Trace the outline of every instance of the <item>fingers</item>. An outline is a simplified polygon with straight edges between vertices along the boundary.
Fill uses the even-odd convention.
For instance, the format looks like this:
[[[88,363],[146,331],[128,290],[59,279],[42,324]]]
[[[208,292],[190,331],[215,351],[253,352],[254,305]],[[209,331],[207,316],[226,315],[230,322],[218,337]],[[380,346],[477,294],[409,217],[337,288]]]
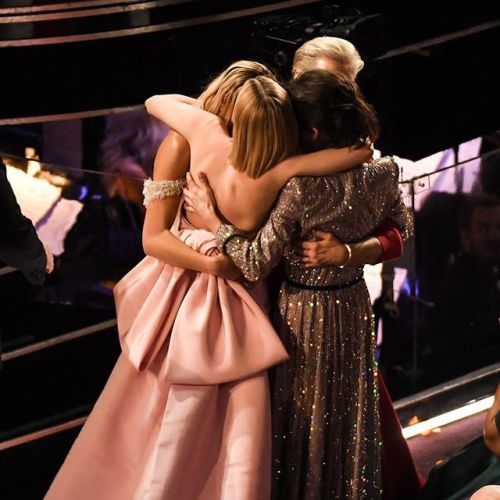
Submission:
[[[208,179],[208,178],[204,172],[200,172],[198,175],[198,179],[201,186],[211,189]]]
[[[314,237],[315,238],[319,238],[317,239],[323,240],[338,241],[332,233],[328,233],[325,231],[321,231],[318,229],[313,229],[312,233]]]
[[[184,206],[187,211],[194,212],[195,203],[194,200],[193,195],[189,190],[185,189],[183,190],[184,198]]]
[[[299,246],[295,246],[297,247],[294,247],[294,253],[297,255],[302,256],[306,256],[306,254],[307,250]]]
[[[323,252],[317,247],[308,248],[299,246],[294,248],[295,254],[303,257],[307,257],[315,259],[318,256]]]
[[[301,262],[305,265],[309,267],[318,267],[322,265],[323,261],[324,260],[322,255],[316,252],[307,251],[305,251],[301,254],[297,254],[302,257],[301,258]]]
[[[184,188],[183,191],[185,198],[189,198],[192,201],[196,199],[203,200],[207,197],[204,190],[196,185],[190,185],[188,184],[187,188]]]
[[[334,246],[343,245],[344,243],[339,239],[335,237],[332,233],[320,231],[321,230],[313,230],[312,232],[313,236],[321,241],[316,244],[320,245],[323,243],[321,242],[328,243],[328,246]]]
[[[51,256],[47,258],[46,271],[47,274],[49,274],[53,272],[54,268],[54,259],[52,255],[52,254],[49,255]]]
[[[192,187],[196,186],[196,183],[194,181],[192,174],[189,172],[187,172],[186,177],[186,181],[187,187],[188,189],[192,189]]]
[[[332,234],[331,233],[318,230],[313,230],[312,233],[315,238],[318,238],[323,240],[327,239],[331,239],[334,238]]]
[[[317,260],[315,259],[306,258],[302,259],[302,262],[306,268],[311,268],[320,267],[321,265],[321,263]]]
[[[199,177],[197,174],[196,176],[191,173],[192,172],[187,172],[186,177],[188,185],[189,186],[195,186],[199,188],[202,188]]]
[[[316,242],[304,241],[302,241],[294,245],[295,248],[305,250],[316,250],[319,248],[319,244]]]

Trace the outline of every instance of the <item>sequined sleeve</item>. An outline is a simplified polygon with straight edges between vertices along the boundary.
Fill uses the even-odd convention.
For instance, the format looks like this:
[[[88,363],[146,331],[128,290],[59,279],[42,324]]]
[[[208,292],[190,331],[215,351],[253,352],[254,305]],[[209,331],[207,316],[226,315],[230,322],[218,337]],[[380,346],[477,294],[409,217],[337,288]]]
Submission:
[[[174,180],[165,180],[155,181],[151,179],[147,179],[144,183],[143,192],[144,200],[143,204],[147,207],[152,201],[180,195],[186,182],[185,178]]]
[[[219,246],[229,255],[248,281],[254,282],[266,276],[280,261],[287,245],[298,236],[299,232],[301,216],[301,195],[300,184],[296,178],[290,180],[283,189],[274,208],[265,224],[253,239],[240,233],[233,226],[223,225],[216,234]]]
[[[394,201],[387,216],[395,221],[400,228],[403,239],[406,240],[412,238],[414,234],[414,221],[412,211],[405,205],[400,188],[396,181],[399,179],[399,167],[393,158],[386,158],[385,160],[392,163],[395,172],[396,182],[392,183],[390,189],[391,193],[389,194],[393,197]]]

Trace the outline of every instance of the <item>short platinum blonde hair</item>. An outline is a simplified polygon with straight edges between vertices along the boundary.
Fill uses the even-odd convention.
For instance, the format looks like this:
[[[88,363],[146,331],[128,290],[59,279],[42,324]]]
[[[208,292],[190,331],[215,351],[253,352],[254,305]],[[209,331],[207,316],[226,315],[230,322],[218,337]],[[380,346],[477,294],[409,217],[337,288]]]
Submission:
[[[341,38],[324,36],[315,38],[304,43],[295,53],[293,63],[293,73],[294,77],[309,70],[315,69],[315,61],[322,56],[331,59],[339,64],[343,74],[354,81],[361,70],[365,65],[354,45],[350,42]]]

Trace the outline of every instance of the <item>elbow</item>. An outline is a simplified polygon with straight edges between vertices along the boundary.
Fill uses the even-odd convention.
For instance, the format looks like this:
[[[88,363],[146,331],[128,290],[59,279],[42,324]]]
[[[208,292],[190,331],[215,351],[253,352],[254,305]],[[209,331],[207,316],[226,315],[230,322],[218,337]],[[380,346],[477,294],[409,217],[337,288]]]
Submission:
[[[154,256],[154,247],[153,238],[149,235],[145,233],[143,233],[142,238],[142,245],[144,253],[149,256]]]
[[[155,96],[152,96],[147,99],[146,100],[144,104],[146,109],[149,114],[158,118],[156,114],[155,113],[155,108],[158,108],[158,104],[160,99],[161,99],[161,96],[157,95],[153,95]]]
[[[149,114],[152,114],[152,107],[154,103],[155,99],[156,96],[152,96],[147,99],[146,100],[144,104],[146,109]]]
[[[498,435],[494,436],[490,436],[486,435],[485,434],[484,439],[485,444],[490,451],[495,455],[500,458],[500,438]]]

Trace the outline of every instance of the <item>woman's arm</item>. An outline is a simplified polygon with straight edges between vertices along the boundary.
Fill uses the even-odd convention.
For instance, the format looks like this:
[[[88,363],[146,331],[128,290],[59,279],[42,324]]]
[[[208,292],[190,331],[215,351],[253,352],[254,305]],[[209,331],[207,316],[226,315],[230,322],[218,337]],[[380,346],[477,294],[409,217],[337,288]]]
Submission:
[[[171,265],[200,272],[206,272],[230,279],[237,279],[238,274],[225,256],[209,257],[201,254],[186,245],[169,230],[175,219],[179,206],[181,195],[180,194],[152,201],[148,206],[144,223],[143,234],[143,245],[145,253]],[[156,156],[154,168],[154,180],[160,180],[169,179],[174,180],[183,179],[188,171],[190,154],[189,147],[185,139],[175,132],[171,131],[163,141]]]
[[[213,194],[206,178],[201,175],[197,181],[192,180],[188,185],[190,189],[185,191],[186,205],[186,210],[195,212],[206,221],[206,228],[216,234],[218,247],[228,255],[240,270],[248,281],[254,282],[268,275],[273,268],[280,262],[286,247],[296,236],[301,215],[300,189],[295,186],[296,179],[289,182],[283,189],[274,208],[262,229],[252,238],[242,233],[233,226],[222,223],[221,219],[217,214]]]
[[[215,121],[219,120],[216,116],[192,105],[197,101],[184,95],[170,94],[165,95],[158,95],[148,98],[145,103],[148,113],[167,124],[185,138],[189,142],[192,136],[200,127],[204,127],[208,121]]]
[[[489,449],[496,455],[500,457],[500,430],[497,425],[497,415],[500,411],[500,383],[497,387],[493,404],[491,408],[487,412],[484,430],[484,436],[485,442]]]
[[[302,241],[295,245],[296,252],[303,257],[303,261],[306,267],[319,267],[331,265],[341,266],[347,263],[357,266],[368,264],[372,265],[396,259],[403,255],[403,241],[401,233],[396,223],[391,219],[387,219],[372,236],[358,242],[349,244],[351,251],[351,257],[345,244],[330,233],[319,231],[312,231],[316,241]]]
[[[332,175],[352,168],[370,160],[372,158],[373,150],[371,146],[365,146],[359,149],[342,148],[338,149],[331,148],[306,154],[302,154],[291,157],[279,163],[275,168],[271,170],[281,186],[285,184],[291,178],[297,176],[319,176]]]

